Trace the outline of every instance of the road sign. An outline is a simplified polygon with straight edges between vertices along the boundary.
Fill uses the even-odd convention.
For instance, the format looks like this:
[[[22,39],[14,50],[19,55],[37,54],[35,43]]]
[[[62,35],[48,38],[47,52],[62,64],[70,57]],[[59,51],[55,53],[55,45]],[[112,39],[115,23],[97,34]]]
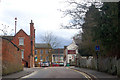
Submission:
[[[68,50],[68,54],[76,54],[76,50]]]
[[[98,51],[100,50],[100,47],[99,46],[95,46],[95,50]]]

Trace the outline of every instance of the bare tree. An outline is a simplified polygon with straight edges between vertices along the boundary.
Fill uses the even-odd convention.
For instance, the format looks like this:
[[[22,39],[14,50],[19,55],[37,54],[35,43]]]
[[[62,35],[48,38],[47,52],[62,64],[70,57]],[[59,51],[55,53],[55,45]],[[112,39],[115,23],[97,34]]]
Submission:
[[[94,0],[82,0],[84,1],[80,0],[67,0],[66,3],[69,4],[68,8],[64,10],[59,10],[63,12],[64,16],[64,17],[69,16],[70,16],[71,20],[69,21],[67,25],[61,24],[62,28],[69,29],[81,29],[83,24],[86,22],[84,20],[86,12],[90,9],[89,8],[92,4],[96,6],[98,8],[102,6],[101,2],[99,0],[95,0],[95,2],[92,1]]]
[[[55,48],[61,45],[59,44],[62,42],[59,41],[57,36],[53,35],[53,33],[51,32],[46,32],[45,34],[41,36],[41,40],[46,43],[50,44],[52,48]]]
[[[2,24],[1,23],[0,34],[0,35],[7,36],[8,35],[12,35],[12,33],[10,33],[14,30],[13,29],[9,29],[9,26]],[[10,31],[9,32],[9,30],[10,30]]]

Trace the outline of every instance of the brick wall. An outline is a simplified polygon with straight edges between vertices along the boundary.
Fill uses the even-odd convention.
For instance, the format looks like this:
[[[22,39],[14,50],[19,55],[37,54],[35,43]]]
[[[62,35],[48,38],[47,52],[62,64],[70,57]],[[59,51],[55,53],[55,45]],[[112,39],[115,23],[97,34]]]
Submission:
[[[19,49],[19,52],[16,47],[8,41],[4,39],[2,39],[2,75],[4,75],[16,72],[23,70],[22,61],[21,57],[21,53]]]
[[[36,66],[39,67],[41,65],[39,64],[41,61],[40,62],[41,58],[42,55],[42,60],[44,60],[42,62],[45,62],[46,60],[47,55],[49,57],[49,61],[52,62],[52,58],[51,53],[52,52],[46,53],[46,50],[50,51],[49,50],[48,48],[36,48],[37,52],[37,54],[35,56],[37,57],[37,61],[35,61]],[[41,55],[41,52],[39,51],[43,50],[43,53]]]

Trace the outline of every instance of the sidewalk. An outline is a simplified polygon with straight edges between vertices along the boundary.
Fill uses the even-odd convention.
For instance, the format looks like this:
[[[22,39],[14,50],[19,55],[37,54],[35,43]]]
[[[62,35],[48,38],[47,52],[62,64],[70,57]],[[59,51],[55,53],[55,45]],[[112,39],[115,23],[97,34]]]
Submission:
[[[40,67],[36,67],[32,68],[24,68],[24,70],[22,71],[11,74],[10,75],[2,76],[2,80],[6,80],[8,78],[9,79],[13,79],[11,78],[16,79],[17,79],[30,74],[34,72],[34,71],[38,71],[38,70],[43,68]]]
[[[107,73],[101,72],[94,70],[84,68],[74,67],[73,66],[71,67],[70,68],[78,70],[86,73],[94,75],[96,78],[110,78],[108,79],[113,78],[115,78],[116,80],[116,78],[120,80],[120,78],[116,77],[118,76],[111,75]]]

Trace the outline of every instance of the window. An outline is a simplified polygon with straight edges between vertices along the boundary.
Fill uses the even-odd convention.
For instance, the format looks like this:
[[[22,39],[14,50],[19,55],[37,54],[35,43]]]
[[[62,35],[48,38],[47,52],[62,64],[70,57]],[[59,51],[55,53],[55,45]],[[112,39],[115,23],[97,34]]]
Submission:
[[[48,50],[46,50],[46,54],[48,54]]]
[[[41,50],[40,53],[43,54],[43,50]]]
[[[35,55],[37,55],[37,50],[35,50]]]
[[[23,60],[24,58],[24,50],[21,50],[22,58]]]
[[[42,55],[41,57],[41,61],[43,59]]]
[[[47,55],[46,60],[47,61],[49,61],[49,57]]]
[[[19,38],[19,45],[24,45],[24,38]]]

